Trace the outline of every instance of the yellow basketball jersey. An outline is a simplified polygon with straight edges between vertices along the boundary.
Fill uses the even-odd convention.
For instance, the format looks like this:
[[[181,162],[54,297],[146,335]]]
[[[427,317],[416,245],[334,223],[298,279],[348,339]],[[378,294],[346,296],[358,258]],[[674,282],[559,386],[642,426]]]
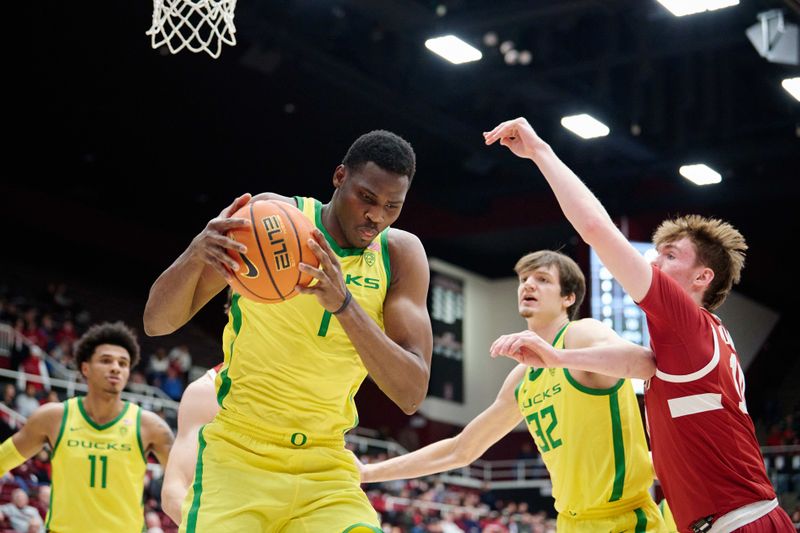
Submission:
[[[146,465],[140,433],[141,410],[137,405],[126,402],[120,414],[113,420],[100,426],[88,417],[83,405],[83,399],[79,397],[65,401],[62,422],[52,455],[52,485],[50,509],[46,521],[46,528],[55,533],[96,531],[141,532],[144,525],[142,500]]]
[[[585,387],[575,380],[567,369],[543,369],[529,368],[516,390],[518,404],[537,447],[550,474],[556,511],[578,518],[594,518],[608,516],[635,508],[650,498],[647,491],[653,481],[648,452],[636,397],[629,380],[621,379],[611,388],[602,390]],[[557,335],[553,343],[555,348],[563,348],[568,323]]]
[[[358,424],[358,417],[353,398],[367,373],[349,338],[334,316],[320,305],[315,296],[301,294],[281,303],[271,304],[258,303],[233,294],[228,323],[223,333],[224,364],[216,380],[218,402],[221,407],[219,418],[232,423],[249,434],[287,439],[296,447],[312,441],[341,441],[345,432]],[[341,266],[346,285],[359,305],[383,330],[383,304],[390,281],[388,242],[388,227],[364,249],[341,249],[320,222],[322,203],[312,198],[296,197],[298,207],[323,234],[334,251]]]

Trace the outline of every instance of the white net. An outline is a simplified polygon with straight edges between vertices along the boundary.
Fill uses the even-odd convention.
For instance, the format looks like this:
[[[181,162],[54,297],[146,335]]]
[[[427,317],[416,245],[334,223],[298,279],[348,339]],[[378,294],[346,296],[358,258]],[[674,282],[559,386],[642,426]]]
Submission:
[[[218,58],[224,43],[232,46],[236,44],[234,20],[235,0],[154,0],[152,27],[145,33],[150,36],[153,49],[166,45],[171,53],[175,54],[185,48],[192,52],[205,52],[214,58]]]

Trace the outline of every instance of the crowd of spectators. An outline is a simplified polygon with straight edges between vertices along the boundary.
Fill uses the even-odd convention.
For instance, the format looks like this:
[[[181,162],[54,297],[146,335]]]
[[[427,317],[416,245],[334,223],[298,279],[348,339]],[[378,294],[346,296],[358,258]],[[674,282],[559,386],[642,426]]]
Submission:
[[[64,284],[51,283],[39,296],[28,294],[12,294],[7,287],[0,286],[0,323],[13,330],[13,334],[4,339],[0,351],[0,368],[18,370],[22,373],[40,377],[27,383],[23,375],[18,379],[17,387],[25,393],[28,408],[34,406],[33,396],[40,401],[51,388],[50,377],[69,378],[69,373],[77,371],[74,355],[74,343],[91,323],[91,314],[75,302]],[[129,389],[140,393],[143,385],[150,385],[161,389],[172,399],[178,401],[186,387],[193,359],[187,345],[173,346],[169,351],[161,346],[151,353],[142,353],[142,360],[139,366],[131,372]],[[28,393],[29,385],[33,386],[34,394]],[[21,412],[25,417],[31,412]]]

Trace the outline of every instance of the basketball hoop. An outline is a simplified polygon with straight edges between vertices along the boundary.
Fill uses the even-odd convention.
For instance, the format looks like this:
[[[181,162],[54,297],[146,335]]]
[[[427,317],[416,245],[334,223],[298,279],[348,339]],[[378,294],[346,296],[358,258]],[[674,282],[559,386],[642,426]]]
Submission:
[[[166,44],[171,54],[175,54],[185,48],[195,53],[204,51],[214,58],[219,58],[223,42],[232,46],[236,45],[234,18],[236,0],[153,0],[154,5],[152,27],[145,33],[151,36],[151,44],[154,49]]]

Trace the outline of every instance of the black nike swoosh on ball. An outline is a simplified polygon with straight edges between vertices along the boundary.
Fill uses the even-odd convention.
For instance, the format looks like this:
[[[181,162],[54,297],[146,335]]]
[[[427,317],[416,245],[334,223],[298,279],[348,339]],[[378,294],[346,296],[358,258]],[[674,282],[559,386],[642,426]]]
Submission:
[[[250,278],[254,278],[258,276],[258,271],[254,264],[248,259],[246,255],[239,253],[240,256],[243,262],[248,269],[246,273],[242,274],[243,277]]]

